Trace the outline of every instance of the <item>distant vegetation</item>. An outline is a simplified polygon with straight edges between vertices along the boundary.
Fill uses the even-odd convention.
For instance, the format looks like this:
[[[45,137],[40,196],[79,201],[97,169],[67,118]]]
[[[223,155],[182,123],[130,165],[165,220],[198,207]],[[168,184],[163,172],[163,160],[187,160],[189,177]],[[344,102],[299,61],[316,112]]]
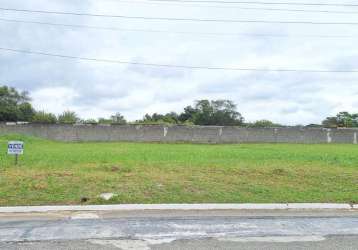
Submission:
[[[155,113],[152,115],[146,114],[142,120],[135,121],[137,123],[141,123],[145,124],[152,123],[185,124],[204,125],[219,125],[236,126],[240,126],[244,124],[244,119],[242,115],[237,111],[237,107],[235,103],[229,100],[218,100],[214,101],[204,100],[200,100],[195,103],[194,107],[192,106],[187,106],[181,114],[178,114],[174,112],[168,113],[164,115]]]
[[[353,127],[358,127],[358,113],[354,114],[350,114],[349,112],[340,112],[334,117],[329,117],[327,118],[322,122],[323,126],[328,127],[348,127],[346,128]]]
[[[242,126],[255,128],[276,127],[284,126],[265,119],[250,123],[245,123],[245,119],[237,109],[237,105],[232,100],[197,100],[193,106],[186,106],[182,113],[171,112],[164,114],[155,113],[151,114],[146,114],[142,119],[131,123],[140,124],[196,125],[217,126]],[[69,110],[65,111],[61,114],[57,115],[40,110],[38,111],[33,108],[28,92],[20,92],[13,88],[5,86],[0,86],[0,122],[26,122],[37,123],[54,124],[58,123],[63,124],[73,124],[77,123],[88,124],[116,124],[123,125],[129,123],[121,113],[117,113],[108,118],[89,119],[85,120],[81,119],[75,112]],[[320,124],[310,124],[306,127],[327,127],[331,128],[342,127],[358,127],[358,114],[351,114],[347,112],[340,112],[334,117],[328,117]]]

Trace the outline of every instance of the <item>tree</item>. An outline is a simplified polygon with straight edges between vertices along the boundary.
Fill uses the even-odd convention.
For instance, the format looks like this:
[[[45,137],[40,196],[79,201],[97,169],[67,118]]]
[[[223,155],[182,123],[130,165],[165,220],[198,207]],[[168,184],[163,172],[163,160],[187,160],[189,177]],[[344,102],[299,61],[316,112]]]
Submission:
[[[44,111],[39,111],[35,113],[32,120],[33,123],[40,123],[49,124],[53,124],[57,122],[57,119],[55,115],[51,113],[47,113]]]
[[[193,117],[193,121],[195,125],[215,125],[217,124],[213,124],[213,115],[214,111],[212,105],[211,107],[210,101],[206,100],[200,100],[196,102],[195,107],[196,112],[195,112]]]
[[[244,120],[244,119],[240,113],[236,111],[237,107],[236,105],[233,101],[227,100],[217,100],[215,101],[211,101],[211,104],[213,108],[214,113],[213,116],[214,124],[212,125],[218,125],[233,126],[242,125]]]
[[[32,121],[34,116],[36,112],[35,110],[30,103],[26,102],[18,105],[18,120],[21,121],[25,121],[29,122]]]
[[[279,127],[283,125],[273,123],[272,121],[266,120],[259,120],[253,123],[248,125],[249,127],[258,128],[264,128],[275,127]]]
[[[142,120],[137,121],[137,123],[150,124],[178,124],[180,123],[178,114],[174,112],[171,112],[164,115],[156,113],[152,114],[153,115],[147,114],[145,115]]]
[[[89,118],[91,119],[82,120],[81,123],[86,124],[98,124],[97,120],[95,119],[93,119]]]
[[[343,111],[345,112],[340,112],[334,117],[327,117],[322,123],[323,126],[326,127],[343,127],[347,128],[352,127],[358,127],[358,114],[350,114],[349,112]]]
[[[194,118],[194,116],[198,111],[194,108],[190,106],[188,106],[184,108],[184,112],[180,114],[178,118],[180,122],[184,123],[190,121],[188,122],[193,122]]]
[[[179,115],[178,114],[174,112],[170,112],[170,113],[165,114],[162,118],[157,121],[161,121],[168,124],[176,124],[180,123],[179,119]]]
[[[180,114],[173,112],[168,113],[164,115],[162,114],[155,113],[151,115],[147,113],[142,120],[137,121],[137,123],[152,124],[170,124],[203,125],[210,125],[235,126],[243,124],[244,119],[240,113],[236,111],[236,104],[229,100],[217,100],[213,101],[205,100],[200,100],[196,102],[194,107],[190,106],[185,107],[183,112]]]
[[[34,114],[34,110],[30,103],[30,99],[27,92],[19,92],[14,88],[9,87],[5,86],[0,86],[0,121],[10,121],[14,122],[21,121],[25,121],[30,122]]]
[[[127,124],[127,122],[124,117],[124,116],[119,113],[115,113],[117,114],[111,116],[112,123],[114,124],[118,124],[123,125]]]
[[[60,115],[58,117],[58,121],[59,123],[68,124],[74,124],[78,122],[80,120],[76,113],[72,111],[65,111]]]
[[[337,117],[337,122],[339,127],[353,127],[355,124],[354,117],[355,115],[345,111],[337,114],[336,119]]]
[[[353,127],[358,127],[358,113],[352,115],[352,120],[353,122],[352,123]]]
[[[230,126],[235,126],[242,125],[244,120],[241,114],[237,111],[237,107],[235,103],[229,100],[218,100],[214,101],[204,100],[200,100],[196,102],[194,109],[191,107],[187,107],[184,114],[180,117],[191,116],[192,122],[196,125],[207,125]]]
[[[112,120],[110,119],[102,118],[98,118],[98,123],[101,124],[111,124],[112,122]]]
[[[322,120],[322,125],[327,128],[334,128],[338,127],[338,122],[336,117],[327,117],[323,122]]]

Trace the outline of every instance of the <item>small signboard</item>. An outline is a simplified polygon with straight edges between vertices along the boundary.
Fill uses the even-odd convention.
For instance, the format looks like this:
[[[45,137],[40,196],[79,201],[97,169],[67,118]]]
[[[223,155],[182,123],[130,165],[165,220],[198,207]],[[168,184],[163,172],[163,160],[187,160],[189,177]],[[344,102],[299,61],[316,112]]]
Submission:
[[[22,155],[23,153],[24,147],[24,143],[21,141],[9,141],[8,144],[8,154],[11,155]]]

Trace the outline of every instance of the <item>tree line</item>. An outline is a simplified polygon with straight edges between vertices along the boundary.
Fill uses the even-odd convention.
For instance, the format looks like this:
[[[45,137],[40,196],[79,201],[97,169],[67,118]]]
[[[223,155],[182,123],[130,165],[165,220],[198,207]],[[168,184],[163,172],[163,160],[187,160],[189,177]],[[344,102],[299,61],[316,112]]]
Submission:
[[[259,128],[264,127],[279,127],[283,125],[267,120],[261,120],[251,123],[247,123],[241,113],[237,111],[237,106],[232,100],[198,100],[192,105],[185,107],[182,113],[171,112],[164,114],[155,113],[151,114],[147,114],[141,119],[130,123],[133,124],[163,124],[188,125],[223,126],[238,126],[255,127]],[[74,111],[65,111],[61,114],[57,115],[48,112],[35,110],[31,103],[31,99],[28,92],[18,92],[15,88],[4,86],[0,86],[0,122],[27,122],[31,123],[62,124],[73,124],[77,123],[88,124],[119,124],[121,125],[128,124],[127,120],[119,113],[117,113],[108,118],[89,119],[85,120],[81,119]],[[311,124],[306,126],[315,127],[358,127],[358,114],[351,114],[347,112],[341,112],[334,117],[328,117],[320,124]]]
[[[326,127],[342,127],[349,128],[358,127],[358,113],[350,114],[352,113],[346,112],[339,112],[336,116],[332,117],[327,117],[322,123],[323,126]]]

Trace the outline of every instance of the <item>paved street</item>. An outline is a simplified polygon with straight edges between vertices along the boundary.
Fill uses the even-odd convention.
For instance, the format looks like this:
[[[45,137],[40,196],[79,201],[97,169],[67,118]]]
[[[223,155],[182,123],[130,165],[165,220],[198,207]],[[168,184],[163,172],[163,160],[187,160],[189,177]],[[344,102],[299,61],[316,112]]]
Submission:
[[[286,242],[294,239],[288,238],[278,238],[275,240],[271,238],[267,239],[254,239],[250,240],[246,238],[236,239],[230,239],[226,240],[222,239],[178,240],[167,243],[152,244],[144,241],[128,240],[95,240],[44,242],[16,243],[0,243],[0,249],[15,250],[43,250],[47,249],[56,250],[114,250],[122,249],[124,250],[135,249],[142,250],[146,249],[161,250],[177,250],[181,249],[196,250],[219,249],[225,249],[232,250],[236,249],[247,250],[259,249],[278,250],[290,249],[295,250],[311,249],[313,250],[317,249],[334,250],[339,249],[352,250],[356,250],[358,245],[358,236],[331,236],[321,240],[313,237],[310,242],[308,238],[295,238],[296,241]]]
[[[164,213],[158,214],[154,213],[142,216],[120,215],[105,216],[94,213],[77,213],[73,215],[53,215],[41,218],[37,215],[24,217],[10,216],[0,216],[0,249],[17,249],[21,250],[44,249],[121,249],[125,250],[132,249],[146,250],[153,249],[358,249],[358,217],[356,213],[330,215],[320,214],[308,215],[289,213],[280,214],[275,216],[271,214],[265,215],[250,215],[218,212],[207,216],[178,214],[181,216],[175,216],[175,212],[168,215]]]

